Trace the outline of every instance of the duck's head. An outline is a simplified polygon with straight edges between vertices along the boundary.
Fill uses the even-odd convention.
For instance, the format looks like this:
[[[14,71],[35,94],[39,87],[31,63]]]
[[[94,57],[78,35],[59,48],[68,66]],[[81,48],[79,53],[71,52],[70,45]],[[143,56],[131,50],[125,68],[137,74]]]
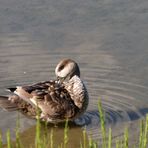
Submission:
[[[61,81],[60,82],[67,80],[67,81],[71,79],[74,75],[78,75],[76,76],[80,77],[80,72],[78,64],[74,61],[70,59],[64,59],[60,61],[56,67],[55,72],[57,79]]]

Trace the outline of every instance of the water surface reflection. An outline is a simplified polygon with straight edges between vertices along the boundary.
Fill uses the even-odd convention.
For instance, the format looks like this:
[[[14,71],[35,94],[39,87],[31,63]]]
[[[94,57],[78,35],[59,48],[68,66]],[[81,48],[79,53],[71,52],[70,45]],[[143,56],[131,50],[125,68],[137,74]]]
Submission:
[[[17,85],[27,84],[55,78],[54,69],[59,60],[66,57],[76,60],[80,64],[82,78],[88,88],[90,99],[88,110],[83,116],[75,122],[79,125],[87,125],[87,131],[88,135],[91,133],[94,139],[101,139],[100,132],[98,132],[99,127],[99,115],[97,109],[98,98],[101,98],[106,115],[106,121],[107,127],[112,126],[114,138],[119,137],[123,134],[123,130],[125,126],[130,127],[135,136],[130,137],[134,143],[138,131],[137,126],[138,122],[148,111],[148,80],[147,76],[148,70],[147,60],[148,54],[147,49],[148,45],[147,20],[147,0],[139,1],[113,1],[115,0],[95,1],[84,0],[76,1],[68,1],[64,0],[60,1],[20,1],[14,0],[10,2],[6,0],[1,2],[0,9],[0,40],[0,95],[6,95],[5,88]],[[0,122],[0,127],[4,133],[8,127],[13,131],[15,126],[15,121],[17,117],[17,112],[8,113],[0,110],[0,116],[2,120]],[[33,120],[28,119],[22,115],[21,118],[22,131],[28,130],[35,124]],[[76,134],[80,129],[74,129]]]

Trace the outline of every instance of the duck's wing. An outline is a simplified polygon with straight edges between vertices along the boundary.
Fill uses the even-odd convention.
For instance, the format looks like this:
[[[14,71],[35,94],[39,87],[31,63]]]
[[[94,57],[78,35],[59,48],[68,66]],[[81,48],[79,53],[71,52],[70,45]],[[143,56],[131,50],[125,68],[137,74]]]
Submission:
[[[42,81],[44,82],[35,83],[30,85],[20,86],[8,88],[6,90],[10,92],[15,93],[15,91],[18,91],[17,88],[21,88],[27,92],[30,93],[35,90],[44,90],[48,89],[48,87],[58,82],[54,81]]]
[[[43,89],[39,89],[36,91],[32,91],[31,94],[33,96],[31,99],[32,102],[41,109],[43,117],[54,120],[63,120],[69,118],[69,119],[72,118],[78,113],[79,109],[74,103],[70,96],[68,92],[62,84],[59,84],[55,82],[55,83],[50,84],[46,84],[48,85],[48,90],[44,87]]]
[[[75,105],[73,101],[66,90],[65,89],[61,89],[54,92],[52,91],[49,93],[45,95],[43,100],[39,98],[39,99],[35,97],[32,100],[32,101],[37,102],[39,107],[42,111],[43,115],[43,119],[45,116],[45,121],[47,117],[48,118],[54,120],[61,120],[70,119],[74,118],[79,111],[79,108]],[[39,101],[36,101],[37,100]]]
[[[77,114],[79,110],[77,106],[75,106],[75,105],[69,94],[66,90],[62,85],[55,81],[48,81],[44,82],[38,83],[31,85],[19,87],[16,87],[16,89],[12,88],[9,90],[12,91],[21,99],[22,99],[29,104],[35,108],[37,107],[41,109],[43,117],[54,120],[55,118],[55,120],[60,119],[58,120],[63,120],[67,118],[72,118]]]
[[[35,105],[31,100],[31,99],[34,95],[38,95],[39,96],[47,94],[48,90],[48,88],[54,84],[56,82],[54,81],[43,81],[45,82],[36,83],[31,85],[19,86],[18,86],[14,88],[7,88],[7,90],[13,93],[18,96],[19,96],[19,99],[23,99],[26,103],[27,102],[33,106]],[[11,101],[11,98],[10,99]]]
[[[37,93],[38,89],[41,96],[41,92],[45,94],[46,90],[48,90],[48,87],[52,85],[52,84],[56,82],[52,81],[42,81],[44,82],[36,83],[31,85],[21,86],[11,88],[7,88],[6,90],[13,93],[12,95],[6,96],[0,96],[0,108],[3,108],[4,110],[11,111],[13,110],[24,109],[28,107],[26,106],[35,107],[35,104],[29,99],[33,97],[33,94],[32,94],[35,90]]]

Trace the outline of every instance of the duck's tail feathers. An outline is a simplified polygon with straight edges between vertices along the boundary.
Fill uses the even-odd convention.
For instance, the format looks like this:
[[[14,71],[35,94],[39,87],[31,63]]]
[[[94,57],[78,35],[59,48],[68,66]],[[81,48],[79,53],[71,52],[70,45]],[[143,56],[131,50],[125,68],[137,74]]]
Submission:
[[[14,111],[18,109],[16,104],[11,102],[10,99],[9,101],[7,96],[0,96],[0,108],[1,108],[8,111]]]

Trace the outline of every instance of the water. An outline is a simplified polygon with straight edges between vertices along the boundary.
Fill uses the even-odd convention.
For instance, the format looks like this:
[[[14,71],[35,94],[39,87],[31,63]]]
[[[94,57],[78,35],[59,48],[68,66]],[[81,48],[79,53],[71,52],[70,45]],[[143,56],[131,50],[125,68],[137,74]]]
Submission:
[[[124,126],[129,127],[132,132],[131,143],[134,143],[138,135],[138,122],[148,111],[148,76],[148,48],[148,2],[145,0],[98,0],[77,0],[73,1],[61,0],[31,0],[27,1],[19,0],[0,0],[0,95],[6,95],[5,88],[17,85],[27,84],[55,78],[54,69],[57,63],[63,58],[67,57],[76,60],[80,66],[81,72],[81,76],[87,86],[90,97],[90,101],[88,111],[81,118],[77,120],[77,124],[81,125],[86,124],[88,136],[91,132],[93,139],[101,139],[101,135],[98,131],[99,127],[99,115],[97,109],[98,98],[101,98],[106,115],[106,121],[107,127],[113,126],[113,137],[120,137],[123,133]],[[12,130],[12,135],[16,122],[17,112],[10,113],[0,110],[0,127],[4,133],[8,127]],[[21,115],[21,131],[24,132],[34,126],[35,121],[27,118]],[[73,135],[79,132],[80,128],[73,128]],[[74,139],[78,136],[73,136]]]

